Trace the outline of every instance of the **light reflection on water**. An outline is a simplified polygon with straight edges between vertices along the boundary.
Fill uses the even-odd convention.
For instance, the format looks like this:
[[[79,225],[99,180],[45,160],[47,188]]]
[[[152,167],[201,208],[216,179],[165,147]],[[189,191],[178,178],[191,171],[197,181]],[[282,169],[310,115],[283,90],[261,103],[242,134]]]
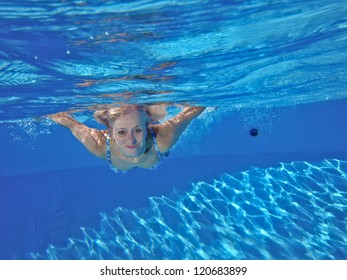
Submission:
[[[342,99],[346,99],[347,31],[346,17],[347,7],[344,0],[330,1],[281,0],[265,1],[258,0],[246,1],[201,0],[187,1],[153,0],[115,1],[63,1],[28,0],[24,1],[2,0],[0,4],[0,63],[0,102],[3,107],[0,112],[0,122],[29,118],[72,109],[88,110],[95,105],[123,102],[130,103],[190,103],[231,109],[275,107]]]
[[[150,197],[151,207],[145,209],[133,210],[118,208],[111,214],[102,213],[99,230],[82,228],[84,239],[70,239],[66,248],[49,247],[44,255],[32,254],[32,257],[39,259],[347,259],[347,161],[333,159],[316,163],[298,162],[283,164],[279,167],[266,169],[254,168],[244,172],[231,175],[225,174],[212,183],[200,182],[193,184],[191,192],[176,195],[172,198],[164,197]]]

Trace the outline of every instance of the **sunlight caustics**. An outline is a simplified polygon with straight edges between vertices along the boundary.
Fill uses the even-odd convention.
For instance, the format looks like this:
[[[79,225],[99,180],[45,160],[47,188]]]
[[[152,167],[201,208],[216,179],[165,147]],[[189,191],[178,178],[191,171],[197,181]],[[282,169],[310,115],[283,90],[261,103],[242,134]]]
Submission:
[[[253,168],[247,171],[231,175],[226,173],[212,183],[200,182],[193,184],[191,192],[181,195],[176,194],[173,198],[163,197],[150,197],[151,207],[134,211],[118,207],[112,214],[102,213],[99,230],[82,228],[84,239],[69,239],[67,248],[57,248],[52,245],[47,250],[45,255],[31,254],[36,259],[345,259],[347,246],[346,232],[347,200],[347,162],[338,160],[325,160],[317,163],[297,162],[281,165],[281,167],[261,169]]]

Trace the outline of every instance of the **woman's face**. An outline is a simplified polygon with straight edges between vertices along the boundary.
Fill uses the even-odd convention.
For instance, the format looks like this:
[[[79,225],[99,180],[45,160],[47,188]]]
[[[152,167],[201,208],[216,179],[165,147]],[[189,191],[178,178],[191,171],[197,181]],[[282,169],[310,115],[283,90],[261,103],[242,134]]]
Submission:
[[[137,157],[141,156],[145,149],[147,132],[146,125],[148,118],[145,112],[140,111],[136,110],[127,111],[126,114],[120,117],[113,121],[111,125],[112,129],[112,136],[118,145],[121,152],[127,157]]]

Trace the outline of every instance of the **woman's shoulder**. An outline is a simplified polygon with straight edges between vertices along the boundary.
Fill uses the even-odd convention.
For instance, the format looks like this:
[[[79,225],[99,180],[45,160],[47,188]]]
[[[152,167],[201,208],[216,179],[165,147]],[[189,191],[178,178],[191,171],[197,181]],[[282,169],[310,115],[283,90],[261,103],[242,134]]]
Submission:
[[[151,136],[155,137],[155,141],[159,150],[162,154],[166,154],[170,150],[171,146],[170,144],[168,132],[168,128],[166,123],[159,123],[157,124],[151,124],[149,127],[150,133],[154,135]]]
[[[107,140],[110,139],[109,136],[108,130],[93,130],[89,133],[92,137],[94,143],[95,144],[91,145],[92,149],[91,152],[95,155],[102,158],[105,158],[107,153]]]

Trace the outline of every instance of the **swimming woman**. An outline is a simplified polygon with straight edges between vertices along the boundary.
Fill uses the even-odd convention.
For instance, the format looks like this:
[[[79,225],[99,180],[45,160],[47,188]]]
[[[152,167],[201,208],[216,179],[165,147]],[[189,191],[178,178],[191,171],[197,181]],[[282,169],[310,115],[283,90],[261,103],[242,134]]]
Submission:
[[[156,167],[160,162],[163,156],[168,154],[170,150],[193,119],[203,112],[206,107],[192,106],[187,106],[179,113],[175,116],[162,123],[155,123],[161,115],[157,113],[148,106],[125,105],[125,106],[99,110],[95,111],[94,118],[100,123],[106,126],[108,129],[102,130],[91,128],[77,121],[67,113],[60,113],[48,115],[52,120],[61,125],[70,129],[73,135],[95,156],[106,159],[109,163],[110,167],[115,171],[125,171],[140,167],[150,169]]]

